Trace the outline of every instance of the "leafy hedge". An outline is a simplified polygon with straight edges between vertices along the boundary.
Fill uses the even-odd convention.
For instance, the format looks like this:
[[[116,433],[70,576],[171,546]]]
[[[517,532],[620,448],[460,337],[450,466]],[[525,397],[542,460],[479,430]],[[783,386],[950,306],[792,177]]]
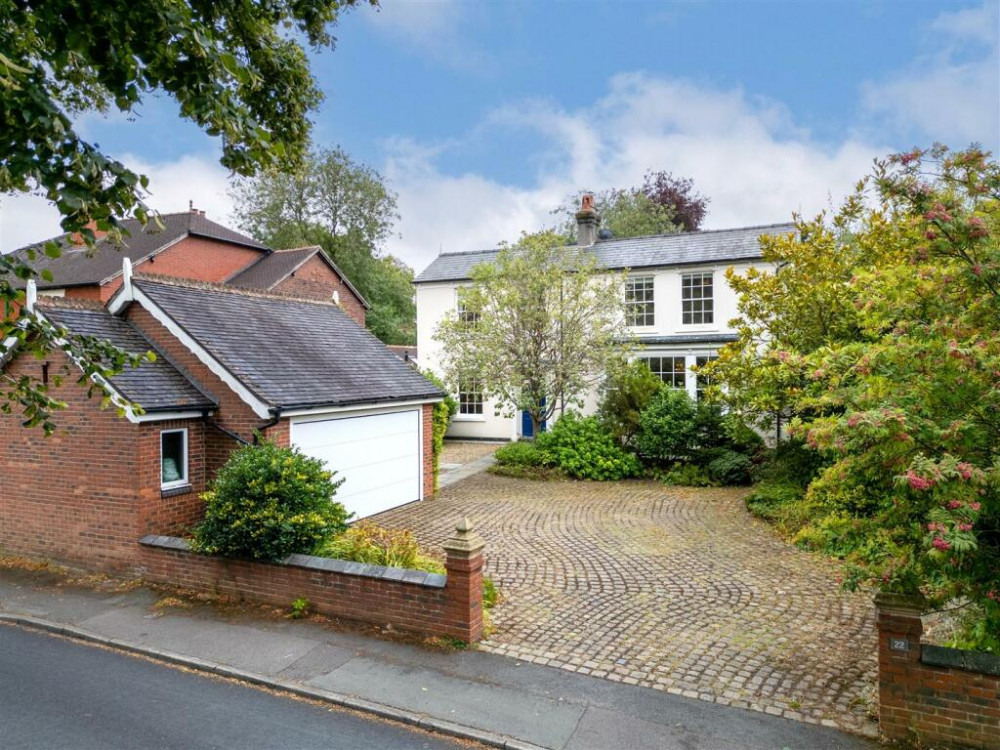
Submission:
[[[432,418],[432,446],[434,487],[438,487],[439,467],[440,457],[443,450],[445,436],[451,421],[458,409],[458,405],[453,397],[445,395],[444,400],[433,405]],[[447,395],[448,391],[443,382],[431,371],[425,370],[422,374]]]
[[[293,448],[281,448],[268,441],[256,446],[246,446],[235,451],[218,473],[210,490],[201,496],[206,504],[205,519],[194,530],[193,548],[201,553],[264,561],[277,561],[293,553],[310,554],[322,544],[345,529],[349,515],[342,504],[333,501],[336,490],[344,480],[333,480],[334,473],[326,470],[322,461],[304,456]]]

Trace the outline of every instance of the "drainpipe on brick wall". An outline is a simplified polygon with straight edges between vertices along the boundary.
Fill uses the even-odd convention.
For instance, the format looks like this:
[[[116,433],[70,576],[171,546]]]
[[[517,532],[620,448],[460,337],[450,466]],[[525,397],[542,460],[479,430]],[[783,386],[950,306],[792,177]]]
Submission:
[[[273,409],[274,417],[269,421],[261,426],[254,432],[253,441],[253,445],[258,445],[260,441],[260,436],[266,433],[267,430],[275,426],[280,422],[281,416],[281,407]]]

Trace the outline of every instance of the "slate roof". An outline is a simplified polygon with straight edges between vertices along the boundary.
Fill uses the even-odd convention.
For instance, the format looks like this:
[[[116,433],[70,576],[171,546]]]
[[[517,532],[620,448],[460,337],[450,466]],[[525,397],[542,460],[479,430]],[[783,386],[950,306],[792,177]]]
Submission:
[[[72,302],[41,298],[36,309],[54,325],[64,327],[72,334],[89,335],[103,339],[132,354],[143,354],[153,350],[157,355],[155,362],[143,362],[138,368],[129,368],[109,379],[111,385],[128,400],[141,406],[148,412],[183,410],[212,409],[217,406],[215,401],[202,392],[171,364],[161,352],[135,328],[124,320],[113,315],[97,303]]]
[[[175,281],[136,275],[132,284],[148,297],[217,360],[250,391],[271,408],[305,408],[441,398],[441,391],[388,350],[386,346],[334,304],[233,289],[222,285]]]
[[[612,269],[663,267],[757,259],[761,257],[758,239],[760,235],[773,235],[797,231],[793,222],[748,227],[618,239],[599,240],[589,249],[603,268]],[[468,279],[472,267],[483,262],[492,262],[498,254],[498,250],[442,253],[415,279],[414,284]]]
[[[245,289],[271,290],[317,254],[341,279],[365,307],[370,309],[370,305],[330,258],[318,246],[273,251],[246,268],[238,272],[225,283],[229,286]]]
[[[32,265],[37,271],[50,270],[53,276],[52,282],[39,277],[36,282],[39,289],[94,285],[107,281],[122,273],[122,257],[129,257],[134,264],[188,235],[224,241],[268,252],[265,245],[247,236],[223,226],[194,211],[160,215],[164,227],[161,231],[150,222],[145,228],[135,218],[121,221],[122,226],[131,233],[120,247],[105,238],[100,239],[93,255],[88,254],[84,248],[70,242],[67,234],[53,239],[62,244],[63,252],[59,258],[50,258],[40,251]],[[24,288],[25,281],[11,279],[12,283],[19,288]],[[13,251],[23,257],[28,248]],[[49,239],[32,247],[43,248]]]

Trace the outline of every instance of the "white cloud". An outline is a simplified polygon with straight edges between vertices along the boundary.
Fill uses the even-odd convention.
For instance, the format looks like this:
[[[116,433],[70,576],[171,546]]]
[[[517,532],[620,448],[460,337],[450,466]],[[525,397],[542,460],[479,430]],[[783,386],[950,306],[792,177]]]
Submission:
[[[400,195],[401,235],[388,249],[421,270],[439,252],[492,248],[498,241],[515,239],[520,232],[554,224],[551,211],[576,190],[638,185],[647,169],[666,169],[694,179],[697,188],[712,199],[707,224],[711,228],[788,221],[793,212],[815,213],[844,197],[858,178],[869,170],[873,158],[892,150],[887,145],[848,138],[834,146],[814,142],[780,103],[748,96],[740,89],[705,89],[686,81],[626,73],[611,79],[606,96],[586,108],[570,111],[551,103],[533,101],[495,111],[484,127],[530,129],[547,138],[548,150],[538,161],[543,166],[522,186],[504,184],[477,174],[447,175],[435,167],[435,159],[446,146],[425,146],[408,141],[391,142],[385,172]]]
[[[187,210],[191,200],[197,208],[207,211],[207,217],[225,224],[231,220],[232,202],[227,194],[228,182],[227,172],[211,157],[186,156],[174,162],[154,163],[132,155],[126,155],[121,159],[128,167],[151,178],[147,205],[162,213],[167,213]],[[7,252],[61,233],[59,213],[53,204],[41,197],[24,194],[0,196],[0,252]]]
[[[931,138],[959,148],[978,142],[991,149],[1000,148],[1000,4],[989,0],[981,6],[941,14],[929,24],[929,38],[934,48],[897,73],[883,80],[865,84],[862,89],[863,104],[870,113],[886,120],[887,125],[901,133],[909,133],[923,140]]]

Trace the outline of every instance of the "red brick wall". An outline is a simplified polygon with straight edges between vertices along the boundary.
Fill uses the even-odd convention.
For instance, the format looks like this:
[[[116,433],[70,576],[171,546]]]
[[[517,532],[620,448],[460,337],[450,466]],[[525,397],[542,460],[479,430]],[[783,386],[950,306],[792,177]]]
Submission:
[[[315,255],[271,291],[311,299],[330,301],[334,291],[339,293],[340,307],[361,326],[365,326],[365,309],[358,297],[326,263]]]
[[[102,570],[129,569],[137,560],[139,538],[145,534],[163,530],[182,531],[200,518],[201,510],[197,494],[205,488],[204,427],[200,420],[133,424],[112,410],[100,410],[99,397],[87,399],[86,390],[75,383],[77,372],[73,366],[61,385],[52,387],[50,393],[68,405],[54,415],[58,431],[47,439],[40,428],[24,428],[18,414],[0,415],[0,547],[13,552],[81,563]],[[189,476],[192,488],[188,493],[162,499],[160,489],[159,431],[168,427],[188,427],[189,437]],[[30,356],[17,357],[5,371],[13,376],[28,374],[40,377],[42,363]],[[60,351],[49,354],[51,377],[69,363]]]
[[[423,471],[423,495],[424,499],[432,498],[435,493],[435,487],[433,465],[433,404],[423,404],[422,409]]]
[[[135,270],[142,273],[153,274],[177,278],[220,283],[260,259],[264,255],[262,251],[227,242],[198,237],[188,236],[155,256],[135,264]],[[66,290],[66,296],[72,298],[108,301],[121,286],[123,278],[119,275],[104,286],[71,287]]]
[[[220,283],[263,257],[263,251],[258,250],[231,243],[199,237],[188,236],[155,256],[135,265],[136,272],[209,282]]]
[[[478,554],[469,560],[455,560],[449,556],[447,582],[443,588],[419,583],[349,574],[307,565],[318,558],[298,556],[295,564],[270,564],[231,560],[194,554],[187,551],[159,546],[162,542],[150,540],[141,547],[142,574],[145,579],[286,607],[299,597],[305,597],[316,611],[324,614],[378,624],[390,624],[401,629],[432,635],[453,637],[468,642],[478,641],[482,635],[482,555]]]
[[[922,624],[919,609],[911,609],[876,600],[878,610],[880,727],[886,739],[913,742],[920,746],[953,746],[986,750],[1000,747],[1000,675],[988,674],[956,667],[936,666],[926,663],[925,645],[921,644]],[[948,649],[958,656],[962,652]]]

